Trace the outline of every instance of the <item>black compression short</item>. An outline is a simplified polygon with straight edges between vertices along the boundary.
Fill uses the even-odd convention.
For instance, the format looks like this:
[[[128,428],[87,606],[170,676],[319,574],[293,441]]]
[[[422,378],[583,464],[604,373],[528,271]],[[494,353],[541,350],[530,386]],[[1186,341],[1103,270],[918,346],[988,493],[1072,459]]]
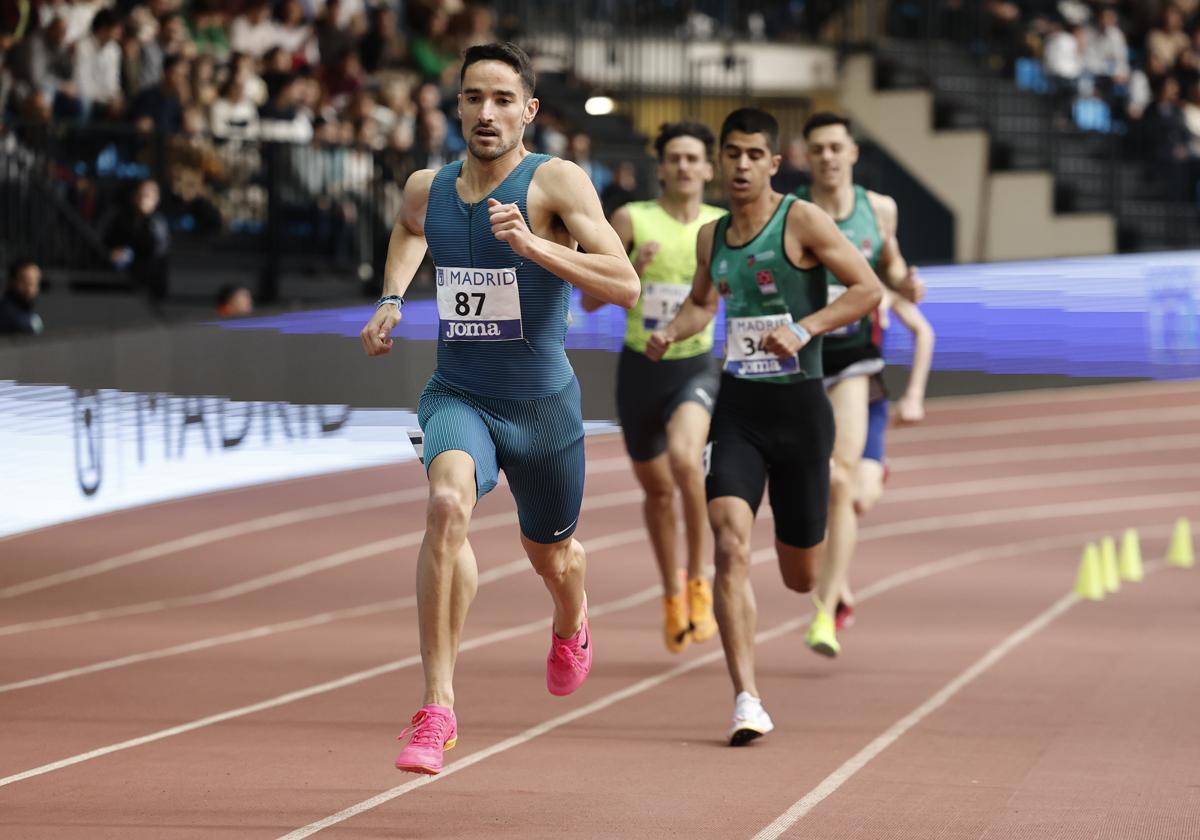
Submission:
[[[710,430],[706,490],[709,501],[726,495],[744,499],[756,514],[766,485],[774,514],[776,539],[789,546],[807,548],[819,544],[825,536],[830,480],[830,465],[835,429],[832,409],[820,378],[784,385],[740,379],[724,373]]]
[[[633,461],[649,461],[667,450],[666,428],[669,420],[679,406],[688,401],[696,402],[711,413],[719,384],[716,363],[711,355],[706,353],[690,358],[653,362],[640,352],[624,347],[619,359],[617,377],[617,409],[627,450]]]

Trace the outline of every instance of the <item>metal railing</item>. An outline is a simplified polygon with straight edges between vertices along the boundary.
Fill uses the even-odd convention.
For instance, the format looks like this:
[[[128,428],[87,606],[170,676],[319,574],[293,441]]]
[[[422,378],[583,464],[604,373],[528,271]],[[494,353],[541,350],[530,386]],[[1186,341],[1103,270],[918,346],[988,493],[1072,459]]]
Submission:
[[[70,270],[79,283],[122,284],[123,273],[112,262],[105,233],[129,204],[137,184],[148,179],[160,185],[160,210],[171,226],[172,251],[223,259],[238,259],[253,266],[261,279],[257,297],[266,302],[277,298],[281,279],[287,272],[321,272],[368,281],[384,261],[388,231],[399,209],[404,181],[420,162],[413,153],[311,143],[297,144],[240,140],[220,141],[208,135],[164,135],[140,133],[127,126],[6,126],[0,136],[0,242],[9,255],[27,255],[47,267]]]

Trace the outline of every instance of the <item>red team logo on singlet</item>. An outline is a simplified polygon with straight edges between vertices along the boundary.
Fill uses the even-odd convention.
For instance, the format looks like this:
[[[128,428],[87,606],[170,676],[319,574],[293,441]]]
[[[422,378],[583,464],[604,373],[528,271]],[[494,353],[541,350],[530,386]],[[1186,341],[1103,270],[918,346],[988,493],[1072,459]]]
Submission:
[[[756,272],[755,277],[761,293],[766,294],[775,294],[777,290],[776,284],[772,272],[768,269],[764,269]]]

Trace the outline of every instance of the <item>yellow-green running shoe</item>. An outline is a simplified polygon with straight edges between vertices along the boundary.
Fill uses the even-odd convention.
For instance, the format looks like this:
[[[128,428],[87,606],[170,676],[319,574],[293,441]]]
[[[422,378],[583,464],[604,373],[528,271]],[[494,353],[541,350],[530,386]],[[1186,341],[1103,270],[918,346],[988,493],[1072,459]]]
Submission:
[[[832,658],[837,656],[840,652],[840,645],[836,637],[835,623],[833,617],[823,610],[818,610],[809,628],[805,638],[805,644],[818,654]]]

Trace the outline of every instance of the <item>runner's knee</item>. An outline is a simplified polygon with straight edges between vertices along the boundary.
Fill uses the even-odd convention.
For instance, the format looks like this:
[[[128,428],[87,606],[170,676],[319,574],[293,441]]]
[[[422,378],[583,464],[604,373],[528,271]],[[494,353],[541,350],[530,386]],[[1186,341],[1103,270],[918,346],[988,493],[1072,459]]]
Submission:
[[[734,528],[727,525],[715,526],[714,538],[717,575],[742,574],[748,570],[750,563],[749,540]]]
[[[470,515],[470,508],[456,491],[449,489],[432,491],[429,499],[427,513],[427,532],[434,541],[441,543],[456,543],[465,538]]]
[[[835,458],[831,462],[830,480],[831,502],[845,500],[853,500],[857,492],[856,470],[851,466]]]
[[[530,553],[530,559],[537,573],[550,584],[560,584],[576,572],[583,561],[583,547],[577,540],[569,539],[551,546],[545,546]]]
[[[688,444],[673,444],[668,447],[668,460],[672,474],[677,484],[682,485],[692,483],[701,479],[703,466],[701,453],[696,451]]]

